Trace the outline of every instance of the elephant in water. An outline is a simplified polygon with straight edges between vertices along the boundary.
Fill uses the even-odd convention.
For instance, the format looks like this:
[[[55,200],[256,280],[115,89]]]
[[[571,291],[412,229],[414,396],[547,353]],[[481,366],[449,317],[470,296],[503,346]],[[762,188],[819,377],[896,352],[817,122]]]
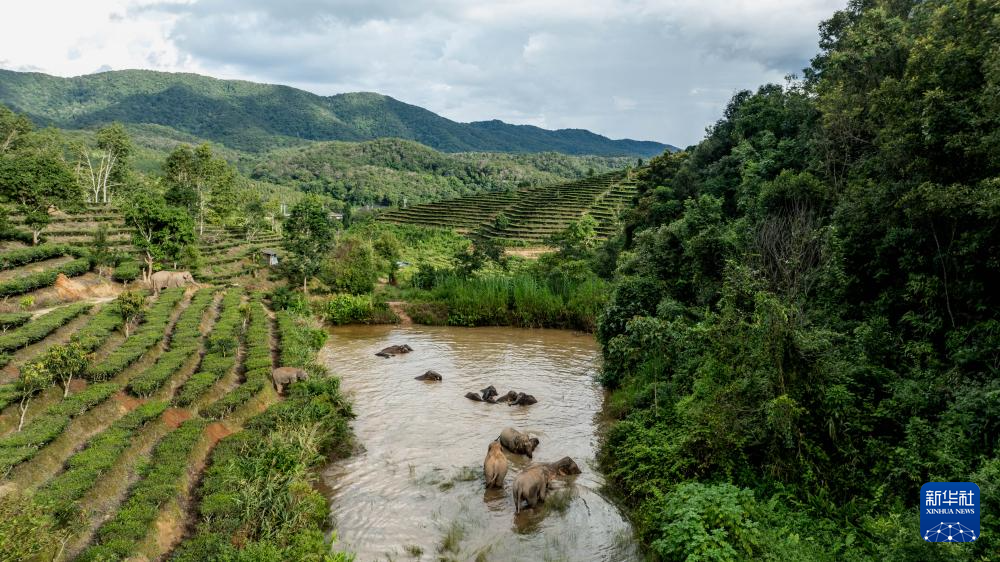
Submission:
[[[374,355],[385,358],[389,358],[397,355],[409,353],[414,350],[408,345],[404,344],[402,345],[394,345],[387,347],[383,349],[379,352]]]
[[[516,430],[510,427],[503,429],[497,440],[508,450],[516,454],[524,454],[530,459],[535,449],[539,445],[540,441],[536,438]]]
[[[283,395],[288,385],[293,382],[298,381],[305,380],[309,377],[308,372],[301,368],[289,367],[280,367],[272,370],[272,379],[275,389],[278,393]]]
[[[190,285],[199,286],[189,271],[159,271],[152,274],[150,278],[150,286],[154,294],[158,295],[160,291],[166,288],[184,287]]]
[[[437,372],[433,370],[428,370],[422,375],[415,377],[416,380],[437,382],[442,380],[442,376]]]
[[[515,514],[520,512],[522,503],[526,503],[526,508],[532,508],[545,500],[548,492],[549,483],[556,477],[580,474],[580,470],[577,464],[569,457],[564,457],[556,462],[532,464],[515,477],[512,488],[515,504]]]
[[[508,469],[508,461],[502,450],[502,446],[498,441],[494,441],[489,444],[487,454],[484,461],[484,471],[486,486],[488,488],[503,488],[504,482]]]

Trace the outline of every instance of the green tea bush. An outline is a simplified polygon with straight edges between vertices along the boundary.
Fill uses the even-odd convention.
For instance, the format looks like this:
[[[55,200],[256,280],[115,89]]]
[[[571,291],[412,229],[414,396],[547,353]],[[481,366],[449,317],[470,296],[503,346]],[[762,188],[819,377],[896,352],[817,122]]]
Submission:
[[[7,251],[0,255],[0,270],[4,270],[11,269],[32,263],[62,256],[69,255],[77,257],[82,257],[86,254],[82,249],[66,245],[58,244],[45,244],[42,245]]]
[[[107,304],[81,329],[71,336],[71,340],[79,343],[86,351],[91,352],[103,345],[112,334],[121,327],[122,320],[121,316],[112,304]]]
[[[320,328],[313,326],[310,318],[296,315],[283,311],[276,314],[278,325],[279,336],[280,362],[281,366],[305,367],[312,363],[316,352],[323,346],[328,334]]]
[[[66,461],[64,471],[45,484],[37,493],[36,500],[63,525],[70,523],[79,511],[78,501],[90,490],[101,476],[114,465],[129,446],[134,434],[160,415],[166,409],[167,403],[160,401],[153,401],[141,405],[116,421],[108,428],[91,439],[82,450],[76,453]]]
[[[91,385],[79,392],[71,395],[51,406],[28,423],[18,432],[0,438],[0,474],[6,474],[12,467],[33,457],[39,449],[60,435],[73,418],[102,403],[120,389],[120,385],[109,383]]]
[[[184,294],[184,288],[173,288],[162,291],[157,299],[145,314],[144,323],[126,340],[99,363],[94,364],[85,372],[85,377],[89,380],[105,380],[118,374],[130,365],[156,344],[162,340],[170,319],[173,308],[180,302]]]
[[[269,383],[272,366],[269,332],[269,324],[266,312],[258,297],[250,305],[245,339],[246,345],[246,354],[244,358],[244,381],[237,387],[201,411],[202,416],[211,419],[221,419],[254,397]],[[179,404],[183,404],[181,394],[177,400]]]
[[[139,261],[132,259],[127,259],[119,263],[113,270],[112,277],[115,281],[124,282],[129,282],[134,281],[141,276],[142,269],[142,265]]]
[[[203,357],[197,372],[189,378],[179,390],[174,401],[181,406],[190,405],[203,395],[212,385],[234,367],[242,326],[242,318],[240,306],[243,291],[231,289],[223,296],[221,313],[207,341],[207,352]]]
[[[50,286],[54,284],[57,277],[61,273],[69,277],[81,275],[89,271],[91,267],[89,258],[79,258],[65,264],[46,270],[26,275],[4,282],[0,284],[0,297],[4,297],[26,293],[36,289]]]
[[[85,302],[81,302],[65,306],[51,311],[14,330],[0,334],[0,351],[13,351],[42,340],[59,328],[80,315],[90,310],[93,305]]]
[[[125,559],[133,554],[138,543],[146,537],[162,505],[175,498],[180,491],[182,480],[188,469],[188,457],[201,439],[206,422],[200,419],[190,419],[169,433],[155,446],[148,463],[115,516],[100,527],[96,533],[93,544],[81,553],[77,560],[107,562]]]
[[[12,313],[0,313],[0,332],[5,332],[11,329],[16,328],[26,323],[33,315],[27,312],[19,313],[16,312]]]
[[[154,365],[132,379],[126,389],[132,394],[139,397],[147,397],[156,391],[198,351],[198,345],[201,335],[199,328],[205,312],[212,303],[214,294],[212,289],[203,289],[194,294],[189,305],[178,318],[170,338],[170,349],[161,355]]]

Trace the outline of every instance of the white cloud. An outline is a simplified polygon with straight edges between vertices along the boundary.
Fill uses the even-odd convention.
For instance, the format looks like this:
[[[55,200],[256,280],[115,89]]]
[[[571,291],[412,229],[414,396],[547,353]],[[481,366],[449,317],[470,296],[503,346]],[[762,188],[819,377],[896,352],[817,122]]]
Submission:
[[[682,145],[698,141],[705,127],[716,120],[732,93],[800,71],[816,50],[817,25],[847,0],[733,0],[710,2],[695,0],[515,0],[491,2],[448,0],[160,0],[89,0],[85,2],[34,1],[7,6],[5,33],[0,34],[0,67],[38,70],[59,75],[77,75],[103,68],[148,68],[289,84],[323,94],[362,90],[377,91],[461,121],[499,119],[554,128],[587,128],[610,136],[652,139]]]

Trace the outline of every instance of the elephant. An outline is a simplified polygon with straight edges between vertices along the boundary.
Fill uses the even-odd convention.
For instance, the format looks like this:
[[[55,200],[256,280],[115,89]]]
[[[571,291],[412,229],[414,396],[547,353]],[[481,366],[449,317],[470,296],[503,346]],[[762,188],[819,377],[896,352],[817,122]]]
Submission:
[[[407,343],[402,345],[394,345],[387,347],[383,349],[379,352],[374,355],[385,358],[389,358],[394,356],[411,352],[413,350]]]
[[[465,397],[469,399],[474,401],[481,402],[483,401],[479,394],[474,392],[466,392]]]
[[[158,295],[161,290],[166,288],[183,287],[189,284],[199,286],[189,271],[159,271],[154,273],[150,277],[150,285],[155,295]]]
[[[513,453],[526,455],[530,459],[532,456],[533,452],[540,442],[537,438],[528,436],[527,434],[520,432],[513,428],[507,428],[503,429],[497,440],[508,450]]]
[[[581,470],[575,461],[571,458],[567,456],[557,461],[546,463],[536,463],[529,466],[528,468],[543,467],[549,470],[551,475],[556,476],[568,476],[580,474]]]
[[[272,370],[272,379],[275,389],[279,395],[283,395],[288,384],[297,381],[305,380],[309,377],[308,372],[301,368],[289,367],[279,367]]]
[[[486,402],[495,403],[494,397],[495,397],[499,394],[493,385],[491,385],[479,391],[481,392],[482,400]]]
[[[495,399],[497,403],[513,401],[517,399],[518,393],[514,391],[509,391],[509,392]]]
[[[509,401],[508,404],[509,406],[520,405],[526,406],[538,403],[534,396],[522,392],[518,392],[513,400]]]
[[[520,513],[522,503],[527,503],[526,508],[533,508],[539,503],[544,501],[547,495],[549,482],[553,475],[552,471],[544,466],[534,466],[524,470],[515,477],[512,488],[515,505],[515,514]]]
[[[502,446],[498,441],[494,441],[489,444],[487,454],[484,461],[484,471],[486,488],[503,488],[504,482],[508,469],[508,461],[502,450]]]
[[[442,376],[434,370],[428,370],[422,375],[415,377],[415,380],[428,381],[437,382],[442,380]]]

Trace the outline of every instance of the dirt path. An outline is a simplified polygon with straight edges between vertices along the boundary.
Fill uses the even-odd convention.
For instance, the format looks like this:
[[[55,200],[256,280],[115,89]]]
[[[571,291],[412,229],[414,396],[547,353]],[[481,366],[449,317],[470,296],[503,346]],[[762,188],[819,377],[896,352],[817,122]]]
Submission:
[[[400,325],[404,326],[413,325],[413,320],[405,311],[405,306],[409,303],[402,301],[388,301],[387,304],[390,308],[400,319]]]

